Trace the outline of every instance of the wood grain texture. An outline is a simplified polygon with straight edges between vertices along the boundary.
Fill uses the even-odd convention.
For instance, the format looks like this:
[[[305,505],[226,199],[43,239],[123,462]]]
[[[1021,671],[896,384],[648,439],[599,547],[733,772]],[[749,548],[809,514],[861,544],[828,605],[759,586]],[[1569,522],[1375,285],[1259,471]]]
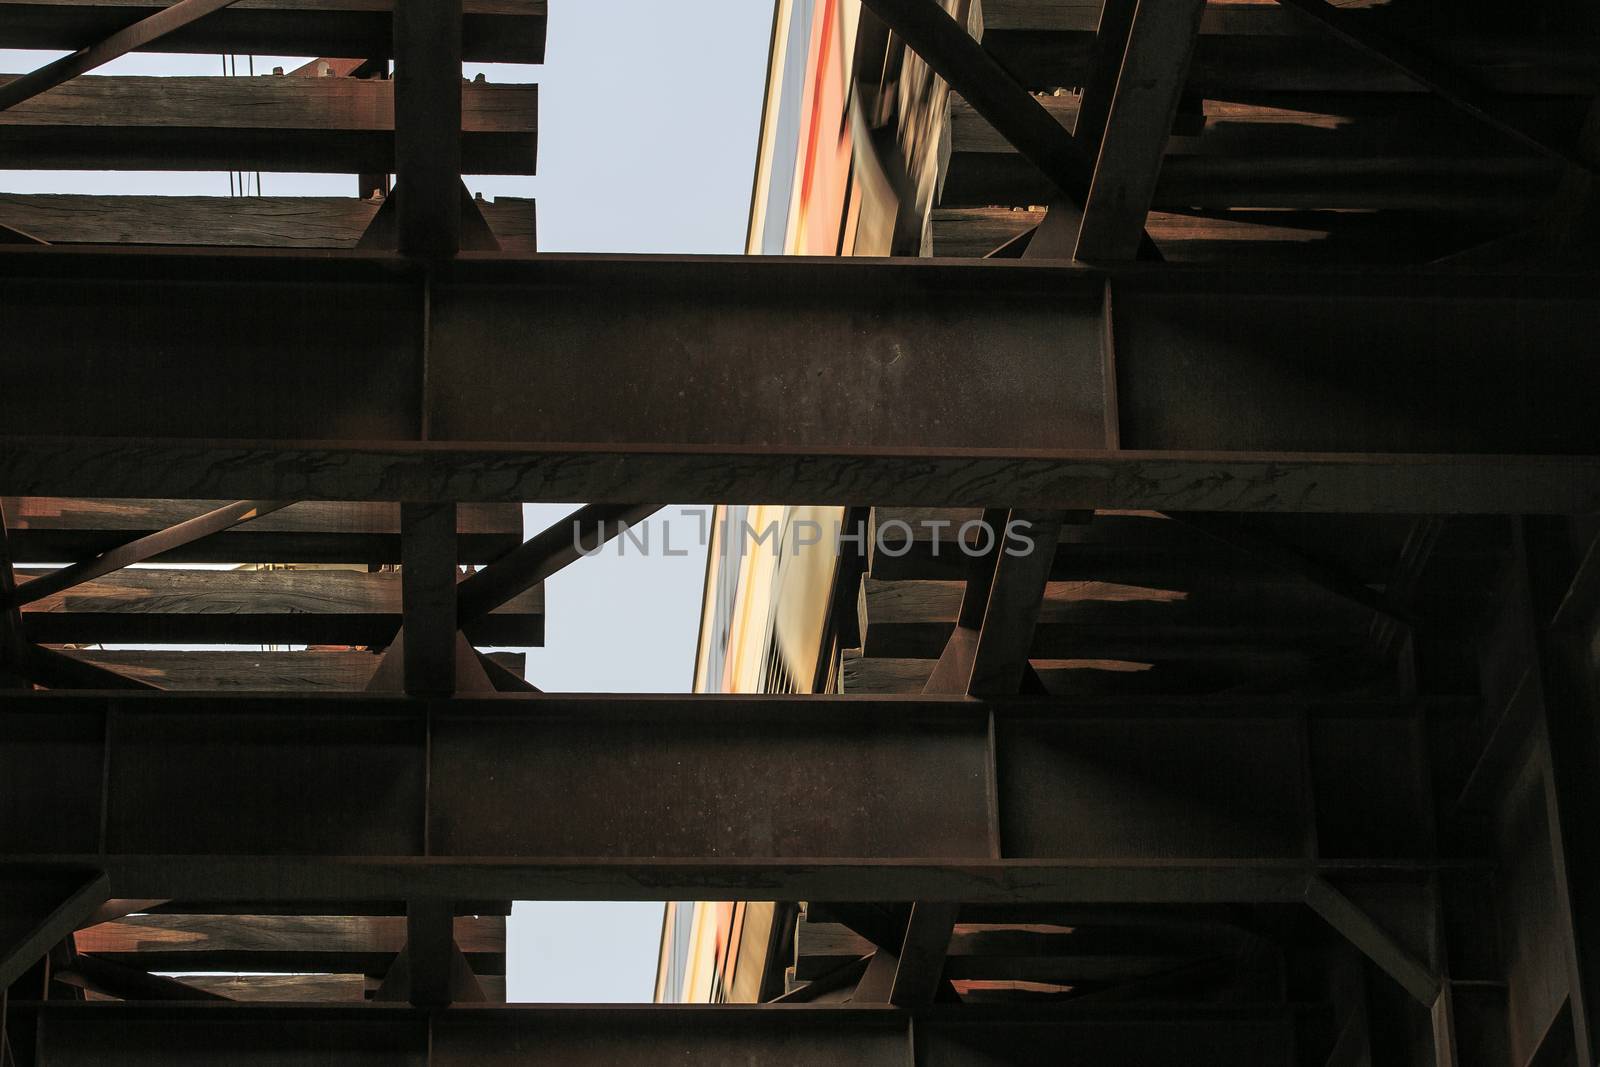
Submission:
[[[328,173],[391,172],[394,164],[394,82],[380,79],[277,77],[114,77],[89,74],[0,113],[0,166],[18,169],[144,169],[173,170],[247,168]],[[538,86],[468,82],[462,86],[462,154],[467,174],[534,174],[536,157]]]
[[[185,984],[238,1001],[251,1002],[364,1002],[369,979],[361,974],[276,974],[272,975],[193,975],[184,977]]]
[[[102,196],[65,194],[0,194],[0,224],[33,233],[52,244],[127,244],[302,248],[354,248],[378,209],[378,202],[350,197],[226,197]],[[503,251],[536,252],[536,202],[530,198],[503,197],[477,203]]]
[[[31,639],[43,643],[220,643],[385,645],[393,638],[401,619],[401,576],[396,572],[188,570],[142,568],[114,573],[27,605],[23,612],[24,628]],[[522,646],[543,643],[543,591],[538,586],[479,620],[467,633],[476,644]],[[41,570],[24,568],[18,576],[21,585]]]
[[[192,975],[184,978],[186,984],[226,996],[235,1001],[303,1003],[308,1002],[341,1002],[364,1003],[370,991],[376,988],[378,980],[359,974],[271,974],[267,975]],[[475,978],[491,1003],[504,1003],[506,998],[505,976],[478,974]]]
[[[1203,24],[1187,87],[1191,93],[1220,98],[1267,92],[1413,93],[1426,91],[1416,81],[1324,32],[1311,23],[1295,31],[1282,14],[1265,12],[1270,5],[1230,5],[1232,12],[1213,11]],[[1600,59],[1593,30],[1563,33],[1545,29],[1511,29],[1500,23],[1475,28],[1453,25],[1425,30],[1427,50],[1439,60],[1474,72],[1485,88],[1504,95],[1592,96]],[[1025,86],[1038,89],[1085,84],[1094,42],[1094,27],[1042,28],[990,22],[987,3],[983,45]]]
[[[381,974],[405,943],[405,919],[395,916],[202,915],[135,915],[79,931],[75,936],[78,950],[147,970],[195,970],[290,971]],[[475,968],[487,973],[504,974],[506,952],[506,918],[501,916],[481,917],[456,917],[454,938]]]

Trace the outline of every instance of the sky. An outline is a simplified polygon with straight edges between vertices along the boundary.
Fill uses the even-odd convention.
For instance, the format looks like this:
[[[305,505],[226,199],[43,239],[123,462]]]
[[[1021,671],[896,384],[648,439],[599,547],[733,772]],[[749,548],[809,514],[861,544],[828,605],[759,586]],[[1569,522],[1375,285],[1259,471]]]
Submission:
[[[539,174],[535,177],[467,177],[474,193],[536,197],[541,251],[737,254],[743,250],[773,4],[757,0],[551,0],[545,66],[467,65],[464,74],[493,81],[540,83]],[[547,645],[529,652],[528,678],[545,691],[683,691],[690,688],[704,567],[697,515],[673,506],[651,523],[649,556],[635,550],[580,560],[546,583]],[[508,928],[508,1000],[561,1002],[649,1000],[652,996],[662,909],[657,903],[518,902]],[[0,170],[0,192],[63,192],[180,195],[229,195],[227,173],[34,172]],[[98,73],[124,75],[213,75],[223,70],[220,56],[128,55]],[[285,175],[261,174],[263,195],[350,195],[353,178],[343,175]],[[0,50],[0,72],[23,72],[55,57],[53,53]],[[578,505],[538,505],[524,509],[529,534],[560,520]],[[255,57],[255,73],[298,66],[306,57]],[[685,556],[662,553],[663,522],[671,527],[672,548]],[[240,55],[232,68],[243,76],[252,62]]]
[[[551,0],[546,65],[536,74],[540,84],[539,176],[531,181],[536,191],[540,250],[733,254],[743,252],[773,5],[756,0]],[[606,554],[579,561],[547,582],[547,646],[530,654],[528,677],[547,691],[682,691],[690,688],[705,562],[695,517],[669,507],[650,529],[651,556]],[[518,903],[508,933],[508,999],[537,1001],[644,1001],[652,998],[663,907],[657,903]],[[489,196],[514,193],[514,179],[488,178],[468,186]],[[561,518],[570,510],[542,505],[527,509],[533,528]],[[661,553],[663,522],[671,527],[674,550],[690,549],[685,557]]]

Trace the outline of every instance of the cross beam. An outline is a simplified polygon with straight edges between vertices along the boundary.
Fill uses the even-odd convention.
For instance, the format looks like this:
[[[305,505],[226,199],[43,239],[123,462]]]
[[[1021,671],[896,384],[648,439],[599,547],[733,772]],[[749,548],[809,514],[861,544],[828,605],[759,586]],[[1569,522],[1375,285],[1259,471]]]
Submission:
[[[184,1065],[247,1061],[269,1067],[316,1062],[407,1064],[411,1067],[492,1067],[551,1063],[571,1067],[626,1067],[664,1063],[782,1063],[802,1067],[903,1067],[913,1046],[921,1063],[967,1063],[978,1048],[1001,1063],[1032,1063],[1117,1049],[1120,1063],[1190,1063],[1199,1066],[1288,1062],[1296,1043],[1293,1009],[1276,1005],[1162,1006],[1143,1011],[1124,1007],[1022,1008],[1003,1016],[952,1006],[911,1014],[892,1007],[820,1005],[567,1005],[461,1006],[430,1012],[401,1005],[330,1006],[243,1004],[138,1005],[53,1002],[35,1007],[49,1067],[118,1062]]]
[[[20,783],[0,828],[0,862],[99,862],[108,870],[114,897],[209,900],[472,899],[694,898],[961,901],[1059,900],[1153,902],[1300,902],[1318,862],[1303,853],[1305,819],[1356,801],[1383,814],[1388,852],[1409,827],[1421,856],[1423,820],[1405,783],[1353,785],[1302,766],[1305,745],[1313,767],[1336,766],[1342,747],[1382,737],[1396,760],[1420,761],[1408,707],[1253,700],[1067,704],[1039,699],[499,695],[430,699],[370,695],[254,697],[169,693],[22,693],[0,697],[0,777]],[[1328,721],[1308,735],[1305,714]]]
[[[0,248],[0,303],[17,377],[34,387],[0,397],[0,493],[245,499],[578,500],[621,503],[669,499],[1234,510],[1576,513],[1600,508],[1600,463],[1587,399],[1600,392],[1600,367],[1586,341],[1600,331],[1600,298],[1585,276],[1458,278],[1408,271],[1278,275],[1131,266],[1108,271],[1034,263],[473,254],[426,269],[386,254],[130,253]]]

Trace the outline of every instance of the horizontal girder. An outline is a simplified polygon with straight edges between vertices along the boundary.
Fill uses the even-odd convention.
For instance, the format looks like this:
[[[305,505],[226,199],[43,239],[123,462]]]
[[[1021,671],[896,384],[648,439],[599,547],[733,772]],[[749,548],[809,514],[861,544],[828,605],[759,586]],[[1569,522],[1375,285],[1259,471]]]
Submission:
[[[0,493],[297,499],[718,500],[1239,510],[1576,513],[1600,508],[1600,458],[1587,399],[1600,391],[1600,367],[1586,347],[1600,325],[1600,298],[1589,277],[1463,277],[1413,272],[1267,275],[1175,268],[1096,271],[1056,263],[468,255],[432,269],[382,254],[19,249],[0,252],[0,303],[15,388],[0,399]]]
[[[934,1066],[971,1063],[980,1048],[987,1064],[1030,1063],[1084,1055],[1107,1067],[1176,1062],[1202,1067],[1291,1063],[1296,1028],[1293,1008],[1275,1005],[1126,1007],[991,1011],[943,1007],[912,1016],[896,1008],[858,1005],[667,1006],[537,1005],[458,1007],[434,1012],[377,1004],[351,1008],[214,1004],[143,1006],[68,1002],[42,1005],[37,1010],[42,1067],[58,1067],[114,1061],[131,1066],[247,1061],[271,1067],[330,1062],[414,1067],[662,1064],[784,1063],[804,1067],[903,1067],[915,1046],[917,1063]]]
[[[1026,699],[504,695],[429,701],[368,695],[252,697],[212,694],[23,693],[0,698],[0,775],[18,787],[0,797],[0,859],[103,864],[116,897],[207,900],[448,898],[827,899],[1162,901],[1298,901],[1309,876],[1325,866],[1415,870],[1426,840],[1411,784],[1420,760],[1412,710],[1401,704],[1245,700],[1082,704]],[[1331,845],[1320,858],[1305,851],[1313,822]]]

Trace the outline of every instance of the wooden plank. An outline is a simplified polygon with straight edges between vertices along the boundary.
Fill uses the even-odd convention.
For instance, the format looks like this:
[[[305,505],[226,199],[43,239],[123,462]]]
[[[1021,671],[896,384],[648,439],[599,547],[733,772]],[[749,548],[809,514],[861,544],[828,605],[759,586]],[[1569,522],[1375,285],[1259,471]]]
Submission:
[[[354,248],[378,209],[377,201],[347,197],[235,197],[101,196],[66,194],[0,194],[0,223],[27,231],[52,244],[216,245],[233,247]],[[477,204],[502,250],[526,253],[536,252],[536,212],[533,198],[500,197]]]
[[[76,932],[77,951],[153,971],[290,971],[382,975],[406,942],[406,918],[400,916],[200,915],[157,914],[131,916]],[[506,921],[504,916],[457,916],[453,927],[455,940],[476,970],[503,975],[506,955]]]
[[[238,1001],[293,1002],[364,1002],[369,979],[359,973],[351,974],[205,975],[190,975],[183,978],[184,984]]]
[[[296,571],[183,570],[140,568],[115,573],[24,607],[24,629],[31,640],[51,644],[140,643],[208,644],[215,643],[360,645],[383,646],[393,639],[401,621],[401,576],[396,573],[365,573],[338,570]],[[474,644],[521,647],[543,643],[543,592],[537,587],[475,622],[467,631]],[[18,575],[22,585],[41,570],[26,567]]]
[[[1427,90],[1389,64],[1309,26],[1283,33],[1289,11],[1272,14],[1273,22],[1240,27],[1218,22],[1215,4],[1203,25],[1186,87],[1191,94],[1236,100],[1263,93],[1309,93],[1418,94]],[[1512,28],[1502,24],[1488,30],[1452,28],[1429,34],[1429,51],[1438,61],[1475,72],[1485,90],[1508,95],[1590,97],[1600,68],[1600,53],[1594,32]],[[991,24],[986,2],[983,46],[1022,84],[1033,90],[1086,84],[1095,39],[1093,24],[1073,29],[1043,29]]]
[[[1485,156],[1481,155],[1358,157],[1328,154],[1304,157],[1173,156],[1165,160],[1154,193],[1153,210],[1177,213],[1245,209],[1290,211],[1411,211],[1479,213],[1496,225],[1523,221],[1549,199],[1560,181],[1560,164],[1532,156]],[[942,202],[947,207],[1047,204],[1055,195],[1022,158],[990,154],[952,157]]]
[[[39,645],[28,645],[24,653],[24,673],[30,681],[52,689],[161,690],[161,686],[139,679],[130,677],[92,663],[76,659],[62,652]]]
[[[1257,157],[1394,158],[1422,157],[1457,158],[1524,156],[1520,148],[1430,97],[1319,94],[1300,97],[1267,97],[1258,102],[1206,99],[1197,101],[1199,112],[1182,114],[1164,141],[1167,153],[1174,156],[1236,155]],[[965,100],[952,94],[948,130],[957,178],[962,157],[974,154],[1015,154],[1012,145]],[[1060,125],[1075,132],[1083,120],[1083,96],[1070,92],[1035,95],[1034,99]],[[1534,125],[1558,125],[1571,111],[1570,105],[1532,98],[1514,104],[1519,121]]]
[[[1578,152],[1575,140],[1542,136],[1506,114],[1499,92],[1480,84],[1477,78],[1406,39],[1389,34],[1393,19],[1380,10],[1348,10],[1322,0],[1281,0],[1288,7],[1317,22],[1341,40],[1385,64],[1474,117],[1533,148],[1584,168],[1592,165]]]
[[[1184,83],[1205,0],[1139,0],[1121,65],[1079,231],[1075,258],[1082,260],[1131,260],[1138,254],[1162,159]]]
[[[234,1001],[298,1003],[316,1002],[365,1003],[377,980],[362,974],[329,974],[186,975],[184,984],[225,996]],[[479,975],[474,977],[490,1002],[504,1003],[506,999],[506,978],[502,975]]]
[[[229,999],[223,994],[192,986],[182,981],[152,973],[140,967],[130,966],[100,957],[73,952],[68,958],[65,971],[55,976],[55,980],[100,994],[126,1000],[185,1001],[221,1001]]]
[[[387,502],[335,502],[303,501],[207,539],[158,556],[154,561],[166,563],[342,563],[374,565],[400,563],[399,504]],[[19,563],[60,563],[97,554],[133,538],[146,536],[227,502],[206,500],[102,499],[43,497],[4,497],[0,501],[10,524],[12,545]],[[522,543],[521,505],[506,503],[464,503],[458,506],[459,562],[481,564],[497,558]]]
[[[1147,215],[1146,228],[1169,261],[1191,263],[1224,261],[1257,264],[1427,263],[1458,242],[1444,226],[1433,224],[1417,212],[1365,211],[1279,211],[1262,209],[1189,214],[1155,211]],[[1043,210],[1000,207],[934,208],[931,220],[934,256],[978,259],[1006,242],[1028,234],[1044,218]]]
[[[396,162],[394,80],[280,77],[110,77],[84,76],[0,114],[0,166],[17,169],[150,169],[173,170],[252,169],[326,173],[389,172]],[[475,174],[535,174],[538,86],[532,85],[472,83],[461,85],[462,167]]]
[[[145,46],[148,51],[389,58],[392,47],[390,0],[239,0],[202,21]],[[176,0],[0,0],[0,47],[59,50],[76,49],[167,6]],[[463,0],[463,56],[470,61],[538,64],[544,62],[548,0]]]
[[[1124,585],[1093,581],[1047,582],[1031,653],[1034,658],[1130,659],[1144,661],[1175,653],[1180,643],[1309,647],[1321,641],[1354,641],[1364,637],[1368,614],[1359,607],[1304,583],[1288,579],[1241,586],[1231,576],[1217,580],[1203,574],[1191,576],[1181,588]],[[865,654],[897,657],[936,656],[957,623],[962,596],[961,582],[922,581],[886,582],[869,577],[864,582],[866,606]]]
[[[1207,101],[1199,128],[1165,139],[1165,156],[1151,198],[1156,210],[1182,213],[1198,209],[1395,210],[1483,211],[1495,219],[1522,219],[1543,206],[1560,181],[1560,162],[1509,150],[1504,142],[1425,100],[1383,98],[1368,102],[1314,98],[1271,107]],[[1056,197],[1054,187],[963,100],[951,100],[951,155],[945,175],[941,206],[1042,205]],[[1036,97],[1059,125],[1073,126],[1080,111],[1076,95]],[[1526,105],[1525,122],[1559,121],[1545,101]]]
[[[167,690],[265,692],[358,692],[365,689],[378,665],[379,655],[362,651],[203,652],[66,650],[65,655],[114,670],[121,674],[158,685]],[[490,660],[520,677],[525,670],[525,657],[522,653],[494,652]]]
[[[130,540],[95,556],[35,577],[27,590],[14,593],[13,597],[20,603],[32,602],[86,583],[109,573],[149,561],[166,552],[203,539],[284,507],[286,503],[271,501],[239,501],[200,514],[158,532]]]
[[[233,0],[177,0],[179,1],[106,35],[94,43],[70,52],[0,87],[0,112],[87,72],[100,67],[130,52],[144,47],[228,5]]]

